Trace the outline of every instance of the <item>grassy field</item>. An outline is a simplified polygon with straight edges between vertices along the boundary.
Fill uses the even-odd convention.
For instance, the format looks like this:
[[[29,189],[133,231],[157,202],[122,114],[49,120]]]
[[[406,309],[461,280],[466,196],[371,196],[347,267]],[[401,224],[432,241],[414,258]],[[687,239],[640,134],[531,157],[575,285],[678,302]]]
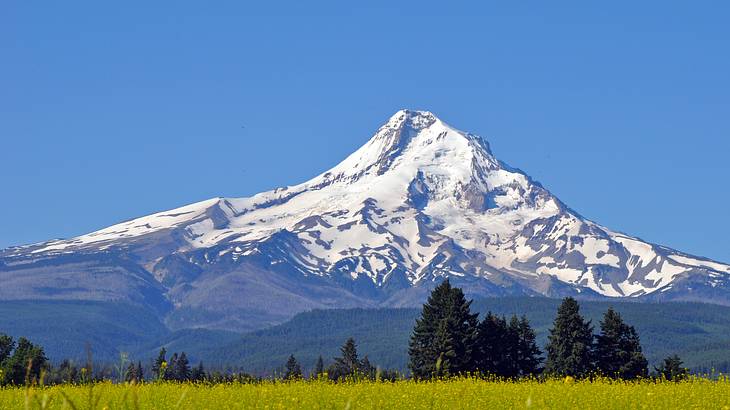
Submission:
[[[203,385],[199,384],[165,384],[117,385],[110,383],[100,383],[92,386],[58,386],[43,388],[0,388],[0,408],[5,409],[196,409],[286,409],[295,408],[318,409],[363,409],[408,408],[442,409],[469,408],[544,408],[599,409],[655,408],[659,409],[690,408],[730,409],[730,380],[712,381],[697,379],[679,383],[665,382],[631,382],[553,380],[549,381],[493,382],[471,379],[421,383],[403,381],[392,383],[379,383],[369,382],[336,384],[327,382],[307,382]]]

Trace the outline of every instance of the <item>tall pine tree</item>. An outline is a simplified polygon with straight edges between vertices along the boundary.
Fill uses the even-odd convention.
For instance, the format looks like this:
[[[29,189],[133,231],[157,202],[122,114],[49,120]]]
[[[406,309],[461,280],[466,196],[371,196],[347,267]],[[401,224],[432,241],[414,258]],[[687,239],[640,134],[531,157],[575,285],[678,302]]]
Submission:
[[[605,376],[629,379],[648,376],[648,363],[642,352],[639,336],[633,326],[629,326],[624,322],[619,313],[610,308],[606,312],[600,324],[601,332],[596,338],[596,368]]]
[[[164,379],[164,373],[166,370],[163,363],[166,363],[166,350],[163,346],[159,352],[158,356],[155,361],[151,369],[152,371],[152,377],[156,379]]]
[[[143,382],[144,380],[144,371],[140,361],[139,360],[137,364],[136,371],[137,381],[139,382]]]
[[[317,360],[314,370],[311,376],[310,377],[314,378],[318,378],[322,374],[325,372],[324,363],[323,357],[320,355]]]
[[[488,312],[487,314],[478,326],[477,339],[477,344],[474,354],[474,362],[476,369],[484,373],[499,376],[507,376],[510,358],[508,354],[510,343],[507,324],[505,319]]]
[[[175,351],[170,358],[165,371],[164,372],[164,380],[178,380],[177,369],[178,354]]]
[[[427,302],[423,307],[421,318],[417,320],[411,338],[409,348],[410,361],[409,365],[414,377],[421,379],[448,374],[453,375],[474,371],[474,355],[477,343],[477,331],[478,323],[477,314],[472,314],[470,309],[471,301],[467,301],[461,289],[452,287],[448,279],[436,287],[432,292]]]
[[[562,376],[585,377],[593,370],[593,329],[590,322],[585,320],[580,314],[578,302],[571,297],[564,299],[558,310],[553,326],[548,337],[546,366],[545,371],[550,374]]]
[[[360,363],[358,357],[357,348],[353,338],[348,338],[344,345],[341,348],[341,356],[334,358],[334,362],[331,366],[329,372],[329,377],[334,380],[339,380],[354,375],[360,371]]]
[[[191,370],[191,380],[194,381],[202,381],[206,379],[207,375],[202,362],[201,360],[198,365]]]
[[[516,335],[517,344],[515,362],[516,360],[516,367],[520,376],[526,376],[535,375],[540,372],[540,364],[542,361],[542,353],[538,347],[536,341],[536,335],[529,322],[526,316],[522,316],[517,323],[513,331]]]
[[[301,367],[299,363],[296,359],[292,353],[289,357],[285,366],[285,372],[283,378],[286,380],[291,380],[300,379],[302,376],[302,371]]]
[[[190,379],[191,371],[190,365],[185,352],[181,352],[180,356],[177,359],[175,363],[175,369],[174,374],[175,380],[180,381],[186,381]]]

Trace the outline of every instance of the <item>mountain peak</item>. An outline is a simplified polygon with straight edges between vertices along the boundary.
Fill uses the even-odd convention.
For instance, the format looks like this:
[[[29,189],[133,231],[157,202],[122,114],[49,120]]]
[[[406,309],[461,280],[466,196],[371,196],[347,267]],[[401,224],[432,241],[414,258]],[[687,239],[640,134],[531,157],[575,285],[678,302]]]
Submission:
[[[440,121],[432,112],[419,110],[401,109],[391,116],[387,124],[391,126],[400,126],[405,125],[410,128],[418,130],[430,127],[432,125],[438,121]]]
[[[120,260],[120,269],[139,263],[130,274],[135,278],[148,271],[177,306],[198,307],[201,300],[225,295],[221,309],[228,309],[230,304],[258,310],[270,300],[241,298],[242,292],[270,297],[293,294],[292,312],[323,306],[322,300],[359,304],[400,303],[444,277],[450,277],[477,295],[502,294],[584,295],[588,297],[643,297],[655,300],[702,298],[730,304],[730,267],[613,232],[578,215],[525,174],[497,160],[482,137],[453,128],[428,111],[400,110],[390,117],[365,144],[333,168],[303,183],[243,198],[215,199],[125,222],[87,235],[0,252],[0,279],[12,285],[0,287],[0,299],[12,289],[27,289],[25,295],[44,297],[30,279],[49,272],[47,259],[57,258],[66,267],[56,286],[72,283],[66,275],[84,282],[86,267],[79,269],[79,254],[88,259],[99,253],[98,270],[108,276],[110,260]],[[92,298],[107,291],[106,282],[88,293]],[[76,298],[75,287],[63,291]]]

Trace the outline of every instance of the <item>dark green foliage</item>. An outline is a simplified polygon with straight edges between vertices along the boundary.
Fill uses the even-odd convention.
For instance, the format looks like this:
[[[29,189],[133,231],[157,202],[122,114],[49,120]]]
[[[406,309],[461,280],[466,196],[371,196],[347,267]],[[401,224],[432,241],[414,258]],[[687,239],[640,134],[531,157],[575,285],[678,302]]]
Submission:
[[[341,353],[340,357],[335,357],[334,362],[330,367],[328,371],[329,377],[333,380],[339,380],[347,377],[356,375],[360,369],[360,362],[358,358],[357,348],[353,338],[348,338],[345,343],[340,349]]]
[[[175,364],[174,371],[174,380],[179,381],[185,381],[190,380],[191,371],[188,358],[185,352],[182,351]]]
[[[511,332],[515,333],[517,343],[515,351],[513,355],[518,371],[519,376],[537,375],[541,372],[540,365],[542,361],[542,353],[537,345],[535,332],[532,328],[527,317],[523,315],[518,321],[515,315],[510,323]]]
[[[323,357],[320,355],[318,358],[311,376],[313,377],[311,378],[317,378],[322,374],[325,372]]]
[[[164,379],[164,373],[168,370],[163,368],[163,364],[166,363],[166,350],[163,346],[160,350],[156,359],[153,364],[152,369],[151,367],[152,373],[152,377],[159,379]]]
[[[5,360],[0,364],[2,368],[4,376],[2,383],[16,385],[20,385],[39,381],[41,373],[49,368],[49,364],[42,347],[35,345],[26,338],[21,337],[11,354],[5,354]],[[5,339],[5,346],[13,345],[12,339],[8,345],[8,339]]]
[[[484,373],[507,377],[511,377],[516,376],[514,361],[512,357],[512,351],[516,346],[516,333],[510,331],[504,317],[499,317],[492,314],[493,313],[489,311],[478,327],[477,346],[475,357],[475,369]]]
[[[259,375],[270,375],[271,370],[284,364],[290,354],[294,354],[301,363],[315,363],[319,356],[332,357],[339,355],[343,341],[350,337],[357,340],[359,348],[368,354],[371,361],[387,368],[405,369],[407,364],[409,335],[417,314],[413,309],[357,309],[344,309],[318,310],[299,314],[284,324],[238,337],[234,341],[216,345],[213,340],[206,351],[200,351],[204,356],[209,368],[224,368],[228,365],[243,366],[246,371]]]
[[[0,365],[9,357],[15,346],[14,340],[11,336],[0,334]]]
[[[194,381],[203,381],[207,379],[207,375],[206,373],[202,362],[200,362],[196,367],[192,369],[191,374],[191,380]]]
[[[678,355],[675,354],[664,359],[660,366],[654,368],[658,376],[671,381],[679,381],[687,377],[689,371],[683,366],[683,362]]]
[[[609,307],[600,324],[601,329],[600,333],[596,338],[595,354],[597,370],[606,376],[627,379],[648,376],[648,363],[642,352],[639,336],[633,326],[627,325],[618,313]]]
[[[137,382],[138,380],[136,366],[134,362],[130,362],[125,372],[125,381],[130,382]]]
[[[367,355],[366,355],[361,362],[360,367],[360,371],[362,375],[366,378],[370,380],[374,380],[376,376],[376,371],[377,371],[376,367],[372,365]]]
[[[340,349],[340,356],[334,358],[334,362],[327,368],[328,377],[332,380],[338,381],[350,378],[359,379],[375,379],[376,369],[370,362],[367,356],[361,361],[358,358],[357,346],[353,338],[348,338],[344,345]]]
[[[285,371],[283,377],[286,380],[293,380],[302,378],[302,371],[301,366],[294,356],[295,355],[290,355],[285,366]]]
[[[198,350],[198,358],[204,358],[211,368],[221,368],[228,364],[242,366],[247,371],[259,375],[266,375],[286,361],[292,352],[302,363],[315,363],[319,355],[330,357],[337,355],[343,340],[351,336],[357,340],[359,349],[368,354],[371,361],[383,367],[407,372],[409,359],[408,346],[414,323],[421,313],[420,309],[358,309],[315,310],[300,314],[284,324],[242,336],[233,343],[216,344],[217,336],[209,341],[207,350]],[[598,324],[607,309],[612,306],[626,321],[634,326],[641,337],[643,351],[651,366],[657,366],[664,357],[677,352],[691,369],[706,371],[715,370],[730,374],[730,307],[692,303],[641,303],[612,301],[581,301],[581,312],[585,318]],[[491,312],[498,316],[526,315],[537,336],[537,346],[544,347],[560,300],[537,297],[504,297],[475,300],[471,307],[474,312]]]
[[[209,369],[244,371],[257,375],[269,375],[293,353],[301,363],[315,363],[319,355],[330,357],[337,355],[343,340],[351,336],[357,340],[359,348],[368,354],[371,361],[386,368],[407,372],[409,338],[420,309],[351,309],[317,310],[300,314],[283,324],[244,335],[218,330],[192,329],[169,332],[151,312],[138,307],[120,304],[72,301],[0,301],[0,332],[17,337],[22,335],[43,346],[46,355],[58,366],[63,358],[68,358],[77,363],[85,363],[84,343],[88,340],[93,348],[95,361],[101,367],[107,363],[116,363],[121,350],[144,362],[153,361],[162,345],[169,351],[185,351],[192,362],[204,361]],[[730,307],[686,302],[655,303],[611,301],[581,301],[581,314],[598,324],[607,309],[613,306],[626,322],[634,326],[641,337],[643,351],[651,366],[658,366],[665,357],[677,352],[692,371],[730,373]],[[544,347],[560,300],[538,297],[501,297],[475,300],[471,307],[474,312],[492,311],[497,316],[527,315],[537,335],[537,346]],[[145,366],[146,379],[155,379],[158,374]]]
[[[569,297],[564,299],[559,308],[548,338],[548,345],[546,346],[547,356],[545,371],[550,374],[562,376],[584,377],[590,374],[593,369],[593,329],[590,322],[585,320],[580,314],[578,302],[574,298]]]
[[[125,372],[125,381],[130,382],[136,383],[140,383],[144,381],[144,372],[140,361],[136,365],[133,361],[129,363]]]
[[[61,362],[59,366],[56,366],[50,369],[46,375],[44,382],[49,385],[65,383],[77,383],[81,382],[80,369],[74,364],[70,360],[66,359]]]
[[[167,366],[164,372],[163,380],[173,381],[177,380],[177,376],[176,372],[177,368],[178,355],[175,351],[168,361]]]
[[[474,367],[474,351],[477,341],[477,329],[478,323],[477,314],[472,314],[470,309],[471,301],[467,301],[461,289],[452,287],[449,281],[445,280],[433,290],[422,310],[421,317],[417,320],[411,336],[409,347],[409,366],[415,378],[428,378],[446,375],[455,375],[472,371]]]

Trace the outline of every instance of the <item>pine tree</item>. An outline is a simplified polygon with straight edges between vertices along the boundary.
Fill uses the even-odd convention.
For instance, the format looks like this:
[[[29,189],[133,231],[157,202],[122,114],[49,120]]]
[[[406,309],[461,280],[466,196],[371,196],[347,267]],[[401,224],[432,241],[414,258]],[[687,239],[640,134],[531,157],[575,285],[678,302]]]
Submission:
[[[164,379],[173,381],[178,380],[177,369],[178,354],[175,351],[170,358],[169,362],[167,363],[167,367],[164,373]]]
[[[9,357],[15,346],[15,342],[14,342],[12,337],[4,334],[0,334],[0,367],[4,361]]]
[[[140,361],[138,361],[136,369],[136,373],[137,381],[138,382],[140,383],[144,381],[144,371]]]
[[[512,315],[508,324],[505,318],[502,319],[505,328],[504,339],[504,359],[501,365],[500,372],[503,377],[514,378],[518,377],[520,374],[520,354],[519,333],[520,321],[516,315]]]
[[[646,377],[648,373],[648,363],[642,352],[639,336],[633,326],[626,325],[620,315],[611,308],[606,311],[600,325],[601,331],[596,340],[596,368],[606,376],[624,379],[631,379],[639,377]]]
[[[478,326],[477,333],[477,349],[475,349],[475,361],[476,369],[485,373],[500,376],[511,376],[509,369],[511,367],[511,358],[509,354],[509,350],[513,345],[510,340],[506,320],[488,312],[482,321]]]
[[[185,381],[190,380],[191,372],[190,366],[185,352],[181,352],[181,353],[175,362],[174,371],[175,380],[180,381]]]
[[[312,376],[314,377],[312,378],[318,378],[319,376],[325,372],[323,357],[320,355],[317,360]]]
[[[477,331],[478,323],[477,314],[472,314],[470,310],[471,300],[467,302],[461,289],[452,287],[448,279],[436,287],[432,292],[423,308],[421,316],[416,322],[409,345],[409,354],[410,358],[409,367],[415,377],[420,379],[447,374],[455,375],[475,370],[474,356],[477,345]]]
[[[358,355],[356,345],[353,338],[348,338],[344,345],[341,348],[341,357],[334,358],[334,362],[330,368],[329,377],[334,380],[339,380],[354,375],[359,371],[360,363],[358,359]]]
[[[367,379],[374,380],[376,375],[376,369],[370,362],[368,356],[365,356],[361,362],[359,368],[360,373],[366,377]]]
[[[437,352],[438,356],[434,357],[436,358],[431,375],[433,377],[449,377],[452,366],[452,361],[455,359],[456,355],[453,336],[451,332],[449,332],[448,319],[444,318],[437,323],[436,331],[431,342],[432,351]],[[425,374],[422,378],[426,378]]]
[[[680,381],[685,378],[686,378],[688,374],[688,370],[683,366],[683,362],[678,355],[675,354],[664,359],[662,363],[659,367],[655,367],[655,370],[658,374],[658,376],[670,381]]]
[[[559,308],[548,338],[547,353],[547,359],[545,371],[550,374],[563,376],[586,377],[593,369],[592,363],[593,355],[593,329],[590,322],[585,320],[580,314],[578,302],[574,298],[569,297],[564,299]]]
[[[191,370],[191,380],[196,381],[202,381],[206,379],[206,373],[204,369],[202,361],[197,366]]]
[[[542,352],[538,347],[536,341],[536,334],[530,325],[526,316],[522,316],[518,323],[516,328],[517,344],[516,366],[520,376],[526,376],[535,375],[540,372],[540,364],[542,361]]]
[[[151,369],[153,374],[152,375],[153,378],[164,379],[164,373],[166,370],[163,365],[163,363],[166,363],[166,350],[164,347],[160,349],[158,356],[153,365]]]
[[[130,382],[134,382],[136,383],[138,379],[137,370],[136,365],[132,362],[131,361],[127,367],[125,374],[125,381]]]
[[[296,359],[292,353],[288,359],[285,367],[284,380],[291,380],[300,379],[302,376],[302,371],[301,367],[299,363]]]

